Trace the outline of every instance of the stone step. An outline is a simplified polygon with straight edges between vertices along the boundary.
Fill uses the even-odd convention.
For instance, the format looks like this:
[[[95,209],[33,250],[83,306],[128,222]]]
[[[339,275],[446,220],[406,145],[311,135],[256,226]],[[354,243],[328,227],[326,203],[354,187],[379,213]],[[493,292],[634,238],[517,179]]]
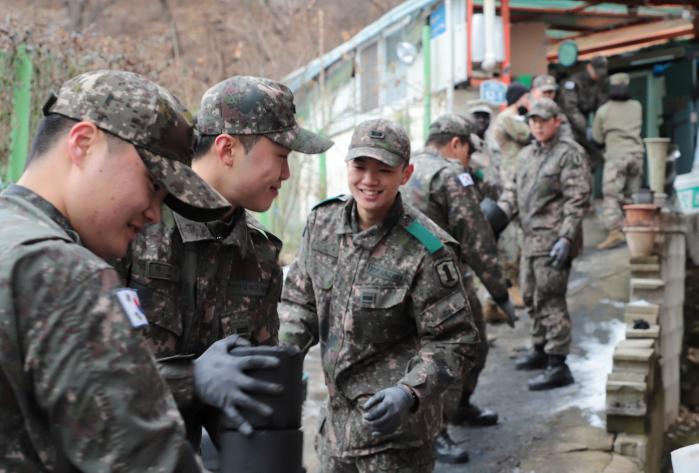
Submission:
[[[644,416],[647,412],[647,399],[648,391],[646,382],[630,381],[618,381],[608,378],[606,386],[606,411],[608,415],[639,416]]]

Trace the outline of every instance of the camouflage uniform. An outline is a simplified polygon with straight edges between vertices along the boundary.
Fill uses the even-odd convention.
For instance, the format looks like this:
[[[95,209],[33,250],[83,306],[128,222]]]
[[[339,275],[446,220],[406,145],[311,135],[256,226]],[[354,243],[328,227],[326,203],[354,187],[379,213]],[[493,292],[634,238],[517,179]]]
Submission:
[[[502,190],[502,182],[499,170],[501,166],[501,159],[500,152],[497,146],[492,146],[492,141],[473,133],[471,136],[471,141],[473,148],[470,160],[470,167],[473,175],[479,183],[479,189],[484,197],[489,197],[496,202]],[[468,118],[473,121],[476,113],[486,113],[491,115],[492,111],[490,105],[485,100],[473,100],[466,103],[467,108]]]
[[[434,464],[432,444],[441,422],[441,394],[448,385],[473,364],[471,346],[478,340],[454,254],[456,242],[414,208],[402,203],[400,193],[383,222],[361,232],[354,199],[345,197],[334,198],[318,205],[309,216],[297,258],[290,268],[282,294],[280,342],[306,348],[321,342],[322,364],[329,395],[327,414],[320,427],[318,446],[323,472],[370,472],[374,471],[431,472]],[[362,404],[375,393],[396,383],[409,387],[419,399],[416,409],[394,433],[376,437],[362,419]],[[353,136],[349,157],[372,156],[381,151],[403,162],[409,160],[410,147],[407,134],[388,121],[378,120],[359,125]]]
[[[184,425],[166,385],[159,376],[153,359],[139,330],[147,323],[133,292],[119,287],[118,275],[107,263],[81,245],[80,238],[67,219],[50,202],[23,186],[11,186],[0,195],[0,218],[6,230],[0,233],[0,466],[0,471],[25,472],[54,471],[129,471],[150,472],[201,471],[185,436]],[[215,215],[221,197],[186,169],[191,156],[192,129],[179,104],[163,89],[135,74],[117,71],[96,71],[70,79],[44,107],[45,114],[57,113],[76,120],[86,120],[135,146],[154,180],[169,189],[169,201],[192,216]]]
[[[559,95],[560,106],[570,123],[575,139],[586,151],[591,165],[595,165],[601,161],[602,157],[599,151],[587,138],[588,117],[591,113],[595,113],[600,106],[607,101],[607,87],[605,79],[607,65],[605,57],[593,57],[592,65],[602,77],[597,80],[593,80],[586,70],[582,70],[563,82]]]
[[[546,354],[565,355],[569,352],[571,338],[571,322],[566,303],[567,282],[570,272],[570,263],[564,269],[556,269],[548,264],[550,251],[558,239],[564,237],[572,242],[571,259],[582,249],[582,222],[585,204],[590,192],[588,176],[589,169],[581,148],[575,142],[558,134],[546,143],[535,142],[523,149],[518,156],[518,171],[515,181],[506,186],[499,204],[508,215],[519,214],[524,236],[522,250],[520,283],[526,307],[533,321],[532,335],[535,346],[544,346]],[[547,118],[559,113],[557,105],[549,99],[542,99],[535,103],[530,113]]]
[[[404,190],[405,200],[422,212],[461,244],[460,262],[465,273],[472,269],[498,304],[504,302],[509,298],[505,280],[498,263],[496,243],[490,226],[482,212],[479,205],[481,198],[471,176],[458,161],[446,159],[433,147],[428,147],[412,156],[411,161],[415,169]],[[470,273],[464,280],[474,319],[481,335],[481,341],[473,369],[468,372],[462,384],[456,383],[445,398],[445,413],[448,419],[454,413],[462,396],[467,399],[475,389],[478,377],[485,365],[488,349],[482,310],[474,286]],[[430,134],[451,133],[461,136],[471,128],[459,117],[452,115],[445,115],[434,122],[430,128]]]
[[[282,244],[274,235],[263,230],[250,214],[240,208],[228,219],[204,223],[194,222],[178,215],[165,214],[160,224],[151,226],[133,243],[130,257],[120,263],[122,276],[130,286],[138,290],[152,326],[145,334],[156,357],[161,374],[166,380],[185,419],[189,439],[198,449],[203,423],[211,435],[216,435],[216,415],[193,396],[192,361],[216,341],[232,334],[239,334],[255,344],[276,344],[279,324],[277,306],[281,293],[282,277],[278,259]],[[271,80],[257,77],[238,76],[230,78],[214,86],[204,94],[197,117],[197,129],[201,134],[262,135],[289,149],[310,153],[325,150],[333,143],[297,126],[294,116],[293,94],[285,86]]]
[[[522,148],[530,142],[530,131],[525,117],[517,115],[517,111],[511,108],[506,108],[495,118],[488,131],[488,139],[493,141],[500,151],[501,161],[500,177],[503,190],[516,174],[517,155]],[[502,232],[497,242],[498,252],[506,277],[511,281],[519,281],[519,263],[521,255],[521,228],[518,220],[515,220]]]
[[[642,107],[639,101],[633,100],[610,100],[601,106],[597,112],[593,123],[592,136],[595,141],[605,145],[605,156],[603,187],[604,202],[603,207],[603,222],[608,230],[620,230],[623,222],[622,205],[625,197],[638,190],[642,182],[644,149],[641,137],[642,117]],[[610,77],[611,85],[622,84],[628,85],[629,79],[627,74],[615,74]]]

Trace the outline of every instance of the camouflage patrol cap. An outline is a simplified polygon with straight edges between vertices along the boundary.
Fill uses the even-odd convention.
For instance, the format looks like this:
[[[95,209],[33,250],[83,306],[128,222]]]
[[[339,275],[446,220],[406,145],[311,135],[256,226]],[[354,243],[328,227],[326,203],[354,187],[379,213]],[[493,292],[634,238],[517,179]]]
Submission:
[[[556,102],[548,98],[541,98],[534,102],[531,107],[529,113],[527,114],[527,118],[538,117],[547,120],[560,114],[560,110]]]
[[[203,96],[196,118],[196,128],[203,135],[229,134],[234,135],[264,135],[272,141],[288,149],[308,154],[316,154],[324,152],[334,144],[331,140],[299,126],[295,119],[295,107],[291,90],[283,84],[266,78],[249,76],[233,76],[211,87]]]
[[[558,90],[557,80],[551,75],[545,74],[537,76],[533,82],[533,88],[539,89],[543,92],[554,91]]]
[[[483,113],[492,114],[492,109],[490,103],[485,100],[477,99],[466,101],[466,105],[467,113],[470,115],[477,113]]]
[[[162,87],[135,73],[110,70],[99,70],[78,75],[64,83],[57,96],[52,94],[43,108],[44,115],[55,114],[76,120],[92,122],[100,129],[133,145],[154,180],[163,186],[168,192],[165,202],[175,211],[193,220],[213,220],[220,217],[230,209],[230,204],[190,168],[194,135],[191,116],[178,100]]]
[[[626,73],[616,73],[612,75],[611,75],[609,79],[610,84],[613,85],[628,85],[630,82],[630,76]]]
[[[472,125],[466,118],[453,114],[446,114],[441,116],[430,125],[428,135],[431,136],[441,134],[449,134],[464,137],[470,137],[471,133],[473,132]]]
[[[403,127],[396,123],[386,119],[372,119],[360,123],[355,129],[352,136],[350,146],[345,161],[363,157],[373,158],[394,167],[400,164],[409,162],[411,149],[409,137]]]

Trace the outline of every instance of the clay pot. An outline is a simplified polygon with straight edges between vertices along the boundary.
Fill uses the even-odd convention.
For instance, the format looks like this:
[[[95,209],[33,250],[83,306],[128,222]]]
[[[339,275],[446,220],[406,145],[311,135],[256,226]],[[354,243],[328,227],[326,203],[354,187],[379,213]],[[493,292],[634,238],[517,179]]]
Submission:
[[[631,227],[642,226],[650,226],[655,225],[657,214],[660,207],[658,205],[650,203],[652,204],[634,204],[624,205],[625,221],[626,225]]]
[[[631,258],[651,256],[655,249],[655,241],[658,228],[654,226],[626,226],[623,228]]]

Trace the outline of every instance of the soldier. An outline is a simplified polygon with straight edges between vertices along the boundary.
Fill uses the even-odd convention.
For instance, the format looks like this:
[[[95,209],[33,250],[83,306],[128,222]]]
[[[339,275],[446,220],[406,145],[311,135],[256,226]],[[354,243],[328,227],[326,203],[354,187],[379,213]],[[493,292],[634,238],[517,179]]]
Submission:
[[[500,167],[499,149],[486,139],[486,132],[490,126],[492,111],[490,104],[484,100],[472,100],[466,103],[467,113],[467,119],[473,123],[474,132],[471,137],[473,148],[470,158],[470,167],[474,178],[478,181],[481,195],[497,201],[502,188],[502,184],[499,171]]]
[[[72,78],[45,104],[25,171],[17,185],[12,185],[0,195],[0,219],[3,223],[0,247],[0,472],[78,471],[85,472],[120,471],[201,472],[191,446],[186,441],[184,425],[140,333],[147,323],[134,291],[120,287],[117,274],[103,259],[123,256],[131,239],[147,224],[159,221],[162,200],[192,219],[212,218],[229,210],[227,202],[189,169],[193,132],[188,114],[170,93],[137,74],[118,71],[95,71]]]
[[[605,160],[603,178],[603,222],[608,232],[606,239],[598,245],[599,249],[611,248],[624,242],[625,238],[621,229],[623,222],[622,206],[625,196],[629,196],[640,188],[642,179],[644,151],[641,135],[642,119],[642,107],[640,102],[629,98],[629,74],[619,73],[610,77],[609,101],[602,105],[597,112],[592,126],[592,137],[595,142],[605,148],[604,156]]]
[[[581,148],[573,141],[560,135],[560,110],[553,100],[544,98],[534,103],[528,116],[535,142],[523,149],[518,156],[518,169],[515,181],[507,185],[498,205],[511,217],[519,213],[523,234],[520,284],[526,308],[533,321],[532,331],[534,351],[516,363],[518,369],[547,369],[529,381],[529,390],[544,390],[572,384],[574,380],[565,362],[571,343],[571,322],[566,303],[567,284],[573,259],[582,248],[582,223],[585,205],[590,192],[588,165]]]
[[[276,345],[279,324],[277,306],[281,294],[282,274],[277,261],[282,242],[261,227],[246,210],[260,212],[268,210],[284,181],[290,177],[287,155],[292,151],[314,154],[327,150],[332,142],[298,126],[295,121],[293,95],[289,89],[280,83],[260,77],[236,76],[214,85],[203,96],[196,119],[199,136],[192,166],[194,172],[224,196],[234,210],[223,219],[206,223],[196,222],[179,215],[168,215],[161,224],[151,226],[132,246],[132,255],[123,265],[123,275],[129,286],[138,289],[151,326],[145,334],[156,357],[160,371],[170,387],[187,426],[188,436],[195,449],[199,449],[202,423],[214,438],[217,430],[217,416],[195,395],[192,362],[220,339],[236,334],[254,344]],[[246,433],[252,432],[251,425],[241,416],[234,414],[228,424]],[[269,411],[263,408],[259,413],[269,415]]]
[[[606,85],[607,67],[607,58],[602,56],[596,56],[586,65],[584,70],[577,73],[563,83],[560,100],[562,110],[570,123],[575,139],[585,150],[589,158],[591,167],[596,167],[603,159],[597,147],[591,143],[591,132],[588,126],[588,117],[590,113],[594,113],[601,105],[607,101],[607,89]]]
[[[469,401],[477,383],[478,377],[485,365],[488,349],[482,310],[474,288],[470,272],[471,268],[481,280],[496,302],[508,315],[510,324],[514,325],[515,316],[514,307],[510,301],[505,280],[498,265],[496,244],[493,233],[480,208],[480,197],[468,168],[471,145],[470,138],[473,131],[469,121],[456,115],[444,115],[431,124],[425,148],[411,157],[415,170],[405,188],[405,200],[417,208],[460,243],[461,249],[459,260],[464,275],[464,282],[475,323],[481,336],[474,367],[448,390],[445,399],[444,418],[451,422],[484,426],[497,424],[498,414],[491,410],[478,408]],[[439,434],[435,447],[437,458],[441,462],[458,463],[468,461],[468,454],[450,438],[445,427]]]
[[[559,89],[555,78],[551,75],[541,75],[534,78],[531,94],[533,100],[537,100],[541,98],[548,98],[557,102],[558,104],[558,91]],[[560,133],[564,136],[574,139],[573,131],[567,118],[563,113],[559,116],[561,120]]]
[[[496,116],[488,132],[488,140],[492,141],[500,151],[500,178],[503,188],[514,178],[516,171],[517,155],[521,149],[529,143],[531,135],[525,116],[529,106],[529,95],[526,88],[521,84],[516,82],[509,85],[506,94],[508,106]],[[501,234],[497,243],[499,256],[505,275],[513,284],[511,290],[513,294],[513,299],[517,306],[522,306],[519,286],[519,271],[521,232],[518,220],[514,220]]]
[[[412,172],[409,136],[400,126],[386,119],[364,121],[355,129],[346,160],[351,197],[334,197],[315,206],[308,219],[299,253],[289,271],[282,294],[280,342],[306,349],[320,341],[323,368],[329,395],[326,418],[321,423],[317,445],[322,471],[335,473],[388,471],[400,473],[432,472],[434,465],[433,442],[440,425],[441,395],[449,384],[473,366],[473,346],[478,340],[455,256],[458,243],[413,207],[402,202],[398,187],[408,181]]]

